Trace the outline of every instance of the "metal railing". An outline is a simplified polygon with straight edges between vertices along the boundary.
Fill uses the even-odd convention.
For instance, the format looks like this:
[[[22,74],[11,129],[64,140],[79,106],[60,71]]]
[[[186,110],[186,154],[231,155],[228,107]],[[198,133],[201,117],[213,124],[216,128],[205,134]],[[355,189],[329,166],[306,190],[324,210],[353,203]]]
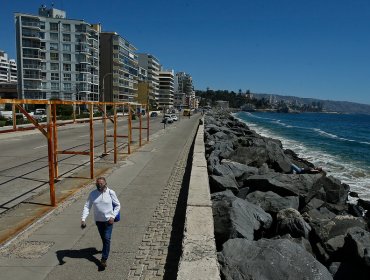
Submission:
[[[127,154],[131,154],[132,133],[133,128],[139,130],[139,146],[142,146],[143,135],[142,134],[143,130],[147,130],[147,141],[149,141],[150,118],[147,104],[120,102],[103,102],[81,101],[45,100],[17,99],[0,99],[0,104],[12,104],[12,128],[0,131],[0,133],[6,133],[23,130],[36,128],[44,135],[47,141],[48,153],[49,180],[50,194],[50,201],[52,206],[56,206],[55,188],[54,183],[59,176],[58,161],[58,155],[64,154],[81,155],[85,155],[90,157],[90,178],[94,179],[94,127],[93,122],[99,120],[103,120],[104,132],[104,151],[103,155],[107,153],[107,138],[112,136],[113,140],[114,163],[118,162],[118,155],[123,153],[118,150],[117,138],[127,138]],[[89,151],[59,150],[58,143],[58,125],[62,125],[85,122],[89,121],[89,129],[90,133],[89,144]],[[79,105],[87,106],[89,113],[88,119],[76,119],[76,109],[73,109],[72,119],[68,121],[57,121],[57,107],[62,105],[69,105],[75,108]],[[47,123],[41,123],[30,114],[23,106],[28,104],[37,105],[45,105],[47,116]],[[129,111],[128,115],[122,117],[127,117],[128,125],[127,134],[118,134],[118,119],[117,108],[119,107]],[[32,125],[27,128],[17,125],[17,118],[18,112],[22,113]],[[139,127],[132,127],[132,113],[137,111],[140,108],[138,115],[139,119]],[[113,134],[108,136],[107,132],[107,119],[113,123]],[[143,128],[142,121],[142,114],[141,114],[143,107],[146,112],[147,126]],[[94,117],[94,110],[95,106],[101,113],[102,117]],[[107,106],[112,107],[113,114],[109,115],[107,111]]]

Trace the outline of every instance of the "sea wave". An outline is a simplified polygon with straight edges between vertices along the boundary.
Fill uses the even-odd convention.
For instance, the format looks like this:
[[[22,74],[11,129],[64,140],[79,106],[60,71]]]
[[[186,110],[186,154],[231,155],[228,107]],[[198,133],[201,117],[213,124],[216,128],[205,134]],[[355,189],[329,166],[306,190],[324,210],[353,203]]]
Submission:
[[[312,163],[316,166],[320,166],[326,171],[328,176],[332,176],[349,185],[352,191],[359,193],[359,196],[364,199],[370,199],[370,172],[363,166],[359,163],[355,162],[344,162],[339,156],[333,155],[321,150],[306,146],[300,142],[290,139],[278,135],[267,129],[262,127],[255,123],[250,121],[246,121],[236,116],[234,117],[245,123],[253,130],[263,136],[278,139],[281,141],[284,148],[288,148],[292,150],[300,157]],[[325,136],[341,140],[337,135],[331,134],[319,129],[314,129],[319,133]],[[348,139],[345,141],[356,141],[354,140]]]
[[[353,139],[349,139],[347,138],[341,137],[337,135],[330,133],[327,132],[317,128],[312,128],[312,130],[313,130],[319,133],[319,134],[330,138],[339,140],[349,142],[354,142],[356,143],[370,145],[370,142],[362,141],[358,141]]]

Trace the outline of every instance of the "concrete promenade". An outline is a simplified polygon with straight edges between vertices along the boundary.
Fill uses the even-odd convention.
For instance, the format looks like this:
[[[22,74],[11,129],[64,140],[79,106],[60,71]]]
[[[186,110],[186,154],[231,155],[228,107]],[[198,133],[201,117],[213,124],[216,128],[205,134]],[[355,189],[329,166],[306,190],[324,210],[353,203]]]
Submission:
[[[101,241],[91,213],[85,229],[80,228],[81,211],[89,192],[95,187],[93,183],[78,192],[29,228],[6,246],[0,249],[0,279],[48,279],[52,280],[63,279],[176,279],[178,263],[181,255],[181,244],[184,227],[186,202],[190,173],[187,167],[188,157],[198,124],[199,115],[184,119],[153,134],[150,142],[130,155],[112,170],[105,174],[109,186],[116,191],[122,204],[121,221],[114,225],[110,256],[106,270],[100,272],[98,265],[101,255]],[[11,215],[6,221],[11,224]]]

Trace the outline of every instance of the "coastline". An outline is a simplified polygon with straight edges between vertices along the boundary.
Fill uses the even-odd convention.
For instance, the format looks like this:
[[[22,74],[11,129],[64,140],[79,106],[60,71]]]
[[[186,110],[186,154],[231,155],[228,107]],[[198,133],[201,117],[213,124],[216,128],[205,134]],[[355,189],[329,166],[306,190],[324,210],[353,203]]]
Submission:
[[[263,136],[280,140],[284,149],[288,148],[295,151],[297,155],[326,170],[327,174],[335,177],[350,186],[352,191],[358,192],[359,196],[364,199],[370,200],[370,180],[369,157],[363,151],[368,148],[369,143],[352,140],[355,139],[356,131],[349,137],[344,136],[339,130],[328,130],[322,125],[303,126],[301,128],[298,123],[310,122],[311,119],[323,119],[323,123],[338,122],[342,117],[331,117],[327,118],[321,114],[317,115],[296,116],[279,115],[269,114],[265,116],[263,114],[243,112],[232,113],[235,118],[244,123],[251,129]],[[343,122],[343,127],[352,128]],[[351,200],[354,204],[356,199]],[[360,151],[361,144],[363,146]],[[351,149],[348,148],[352,145]]]
[[[264,250],[269,246],[290,248],[289,254],[299,251],[303,259],[308,253],[306,261],[312,263],[321,274],[327,277],[338,277],[344,266],[355,274],[358,266],[348,260],[348,255],[361,262],[365,271],[369,268],[361,257],[353,255],[351,243],[347,240],[355,240],[355,236],[360,232],[370,237],[368,226],[369,221],[362,217],[364,208],[359,205],[350,205],[347,201],[349,186],[330,176],[326,176],[325,172],[318,174],[290,174],[291,162],[306,168],[314,166],[311,163],[300,158],[292,150],[284,150],[279,140],[261,136],[227,113],[218,112],[205,117],[206,154],[215,222],[215,233],[221,272],[225,278],[232,279],[232,272],[227,269],[232,265],[247,273],[258,273],[249,268],[245,261],[235,262],[237,251],[241,255],[246,245],[251,250]],[[302,269],[299,264],[288,263],[287,266],[273,268],[293,276],[296,270]],[[337,235],[328,236],[323,233],[323,228],[337,228]],[[259,265],[264,266],[263,260],[258,260]],[[272,257],[279,263],[279,256]],[[297,243],[302,244],[300,248],[295,247]],[[284,252],[283,248],[280,254],[286,257]],[[304,251],[299,250],[303,245]]]

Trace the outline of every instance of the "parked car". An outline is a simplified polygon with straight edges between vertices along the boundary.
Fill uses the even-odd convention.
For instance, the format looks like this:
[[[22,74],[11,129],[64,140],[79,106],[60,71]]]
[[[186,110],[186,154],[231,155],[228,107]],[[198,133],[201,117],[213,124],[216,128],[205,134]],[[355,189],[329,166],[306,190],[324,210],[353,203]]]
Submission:
[[[173,123],[173,119],[172,119],[171,115],[167,114],[165,114],[162,120],[162,123]]]
[[[173,121],[178,121],[178,118],[176,114],[171,114],[171,119],[172,117]]]
[[[151,112],[150,117],[157,117],[158,115],[158,113],[156,112]]]
[[[46,120],[47,116],[46,114],[46,110],[44,109],[36,109],[33,115],[33,118],[37,120],[38,121],[42,121]]]

